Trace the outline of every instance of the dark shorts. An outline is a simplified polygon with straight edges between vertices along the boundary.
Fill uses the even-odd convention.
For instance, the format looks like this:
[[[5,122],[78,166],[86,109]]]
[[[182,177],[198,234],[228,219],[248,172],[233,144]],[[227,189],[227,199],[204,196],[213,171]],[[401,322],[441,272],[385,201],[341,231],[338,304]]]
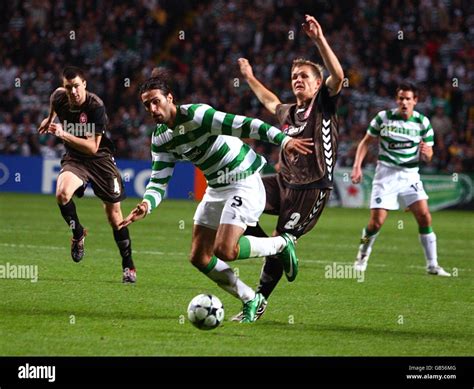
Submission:
[[[266,193],[266,204],[264,213],[278,216],[278,220],[276,229],[278,233],[289,232],[298,238],[311,230],[316,224],[330,196],[331,189],[292,189],[284,186],[280,176],[276,175],[262,177]]]
[[[84,188],[90,183],[96,196],[105,202],[114,203],[120,202],[126,198],[122,179],[114,160],[112,156],[107,156],[96,159],[81,159],[75,158],[69,155],[65,155],[61,161],[61,169],[60,174],[66,171],[72,172],[84,182]]]

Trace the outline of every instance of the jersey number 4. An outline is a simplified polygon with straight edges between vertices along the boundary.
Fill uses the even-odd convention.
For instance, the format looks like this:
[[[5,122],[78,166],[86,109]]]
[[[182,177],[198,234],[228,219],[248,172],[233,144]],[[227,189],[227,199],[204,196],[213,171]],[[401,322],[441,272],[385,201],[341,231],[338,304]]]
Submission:
[[[113,180],[114,188],[113,190],[115,194],[120,194],[120,186],[117,178],[115,176]]]

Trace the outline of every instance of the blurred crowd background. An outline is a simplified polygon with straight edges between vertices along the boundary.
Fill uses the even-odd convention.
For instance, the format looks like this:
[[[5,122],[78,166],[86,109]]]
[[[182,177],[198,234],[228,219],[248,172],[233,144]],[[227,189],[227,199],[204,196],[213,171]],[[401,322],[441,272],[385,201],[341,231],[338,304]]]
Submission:
[[[411,1],[367,0],[337,1],[299,0],[205,1],[146,0],[132,1],[90,0],[68,1],[13,0],[0,3],[0,154],[59,158],[64,150],[61,142],[51,135],[37,135],[37,126],[48,113],[50,93],[61,84],[60,74],[63,67],[70,64],[84,68],[88,76],[88,90],[97,94],[104,100],[109,118],[108,135],[115,142],[117,158],[150,159],[150,134],[154,125],[140,103],[137,88],[155,66],[165,66],[173,72],[178,103],[207,103],[219,110],[256,117],[273,124],[278,122],[256,99],[240,75],[237,63],[239,57],[248,57],[256,76],[284,102],[295,102],[290,87],[291,60],[300,57],[322,62],[316,48],[301,29],[305,12],[315,16],[321,24],[326,37],[342,64],[347,80],[339,101],[340,133],[338,166],[352,166],[357,144],[362,138],[370,121],[379,110],[396,107],[394,96],[396,85],[403,80],[415,82],[420,89],[419,102],[415,109],[429,117],[435,130],[435,154],[432,163],[423,167],[423,171],[474,172],[474,2],[467,0],[427,0]],[[251,142],[274,165],[278,158],[278,149],[258,142]],[[376,155],[375,149],[365,166],[375,165]]]

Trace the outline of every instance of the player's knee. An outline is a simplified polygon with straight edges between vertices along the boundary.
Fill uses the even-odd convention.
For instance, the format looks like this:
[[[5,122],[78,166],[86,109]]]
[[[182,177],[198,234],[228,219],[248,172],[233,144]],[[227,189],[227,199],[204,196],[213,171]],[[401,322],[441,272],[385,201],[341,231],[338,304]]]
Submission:
[[[109,216],[108,220],[111,227],[115,230],[119,230],[120,228],[120,226],[121,220],[117,218],[110,218]]]
[[[372,231],[376,231],[380,230],[383,225],[384,221],[382,218],[378,217],[372,217],[369,222],[368,225],[369,230]]]
[[[57,203],[61,205],[65,205],[66,204],[70,201],[71,197],[64,191],[57,191],[56,194]]]
[[[373,222],[373,226],[374,228],[372,229],[377,231],[380,230],[383,225],[383,221],[379,219],[377,219]]]
[[[425,211],[417,215],[418,224],[422,227],[426,227],[431,226],[432,219],[429,211]]]
[[[214,246],[214,254],[220,259],[224,261],[232,261],[236,259],[238,255],[238,247],[236,246],[233,247],[225,243],[219,243]]]
[[[120,211],[107,209],[109,210],[106,210],[107,219],[111,227],[115,230],[121,229],[120,228],[120,224],[123,220],[122,213],[121,215]]]

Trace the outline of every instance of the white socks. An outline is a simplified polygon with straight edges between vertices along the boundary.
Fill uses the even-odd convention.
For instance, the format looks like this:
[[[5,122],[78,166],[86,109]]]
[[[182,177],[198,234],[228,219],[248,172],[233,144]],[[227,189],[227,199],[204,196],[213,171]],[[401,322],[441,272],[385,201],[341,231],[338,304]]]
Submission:
[[[362,233],[361,239],[362,243],[360,244],[359,251],[362,255],[370,255],[372,248],[373,245],[378,235],[378,232],[370,236],[367,233],[366,228],[363,228]]]
[[[437,255],[437,245],[436,243],[437,241],[435,232],[431,232],[427,234],[419,234],[420,243],[421,243],[427,263],[428,267],[434,266],[434,267],[438,266]]]
[[[258,257],[264,257],[274,255],[280,253],[286,246],[286,241],[283,237],[279,236],[273,237],[266,237],[242,236],[239,240],[239,252],[238,259],[242,259]]]
[[[217,258],[216,266],[211,270],[204,274],[212,280],[217,283],[217,285],[235,297],[239,298],[244,303],[251,300],[255,297],[255,291],[240,280],[234,273],[227,263]]]
[[[430,232],[426,234],[419,233],[420,242],[423,248],[424,253],[428,266],[433,266],[434,267],[438,266],[437,255],[436,233]],[[365,227],[362,232],[362,241],[359,248],[359,252],[363,255],[371,255],[372,247],[378,235],[378,231],[376,234],[369,236],[367,232]]]

